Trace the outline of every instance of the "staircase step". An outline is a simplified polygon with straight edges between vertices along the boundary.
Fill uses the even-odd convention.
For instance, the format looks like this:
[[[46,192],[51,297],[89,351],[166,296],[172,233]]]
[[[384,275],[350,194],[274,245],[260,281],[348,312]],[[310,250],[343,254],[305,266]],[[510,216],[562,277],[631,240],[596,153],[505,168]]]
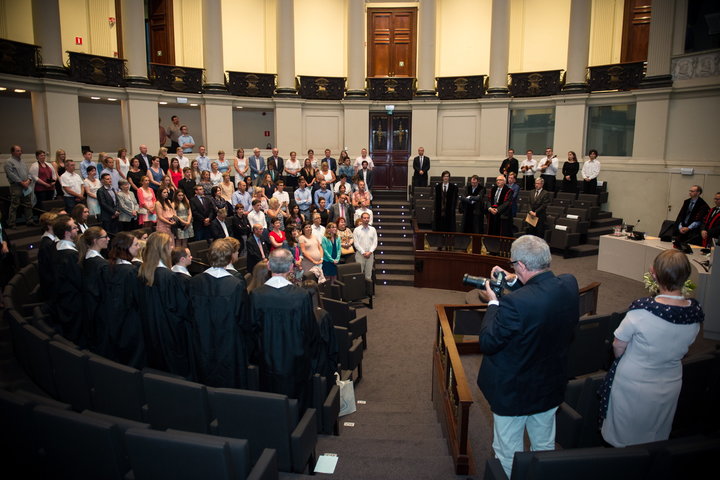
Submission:
[[[413,246],[413,239],[410,237],[379,237],[378,240],[378,248],[381,248],[385,246],[395,245],[396,246]]]
[[[401,209],[410,210],[411,205],[410,202],[403,200],[379,200],[374,198],[371,205],[373,210],[378,209],[395,209],[399,210]]]
[[[599,250],[599,245],[584,244],[579,246],[570,247],[568,250],[568,256],[579,257],[597,255]]]
[[[373,456],[380,458],[390,456],[394,457],[399,456],[406,458],[420,458],[447,455],[447,441],[443,438],[429,438],[417,439],[400,442],[387,439],[382,440],[344,437],[343,433],[350,428],[344,426],[341,435],[336,437],[327,436],[318,438],[316,450],[320,454],[327,452],[337,454],[342,461],[342,456],[349,455],[355,456],[359,451],[364,456]]]
[[[409,286],[414,286],[414,275],[388,274],[390,273],[382,274],[377,273],[376,276],[376,285],[386,285]]]
[[[342,436],[351,438],[385,439],[390,440],[403,441],[412,440],[418,438],[435,438],[442,437],[442,429],[438,423],[414,423],[404,424],[396,423],[372,424],[363,423],[352,420],[352,415],[340,417]],[[349,427],[342,425],[345,422],[351,422],[355,423],[354,427]]]
[[[375,263],[377,268],[380,264],[389,264],[393,265],[404,264],[414,264],[414,253],[412,250],[408,250],[407,254],[376,254],[376,259]]]
[[[412,215],[408,212],[409,213],[401,212],[388,212],[377,214],[373,210],[373,223],[377,220],[382,221],[403,221],[412,222]]]
[[[407,480],[409,474],[403,466],[407,464],[405,459],[400,455],[381,457],[358,455],[353,455],[353,462],[343,462],[343,458],[339,458],[335,471],[335,478],[350,479],[360,479]],[[413,469],[412,478],[416,480],[435,480],[445,478],[455,478],[453,463],[449,455],[428,457],[412,459]]]
[[[606,211],[599,211],[596,216],[595,219],[595,220],[600,219],[604,219],[611,218],[612,216],[612,212]]]
[[[376,261],[375,264],[375,269],[377,274],[405,275],[409,275],[414,276],[414,264],[411,263],[399,264],[390,263],[380,264]]]
[[[595,236],[587,238],[587,245],[592,245],[599,246],[600,237],[598,236]]]
[[[599,217],[595,219],[591,222],[592,227],[611,226],[617,225],[623,223],[622,219],[617,218],[609,216],[610,217]]]
[[[587,234],[588,240],[592,237],[596,237],[608,234],[613,233],[613,229],[614,230],[612,226],[609,226],[605,227],[597,227],[589,228]]]
[[[393,236],[393,235],[402,237],[404,235],[412,237],[413,232],[409,224],[406,225],[408,226],[402,225],[406,228],[389,225],[383,223],[378,223],[380,224],[374,225],[377,231],[378,235],[383,236]]]
[[[381,255],[385,253],[396,254],[410,254],[414,255],[414,247],[412,244],[404,245],[387,244],[378,247],[375,252],[376,256]]]

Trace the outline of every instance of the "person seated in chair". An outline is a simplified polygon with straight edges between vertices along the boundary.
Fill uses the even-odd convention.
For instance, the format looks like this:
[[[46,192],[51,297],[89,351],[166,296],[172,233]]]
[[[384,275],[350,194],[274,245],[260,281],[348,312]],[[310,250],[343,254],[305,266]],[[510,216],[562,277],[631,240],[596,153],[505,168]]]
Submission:
[[[702,241],[701,232],[704,220],[707,215],[709,210],[709,206],[700,196],[702,193],[702,187],[698,185],[692,185],[689,190],[689,198],[685,200],[676,220],[675,226],[676,230],[677,240],[682,243],[690,243],[696,245],[701,245]]]

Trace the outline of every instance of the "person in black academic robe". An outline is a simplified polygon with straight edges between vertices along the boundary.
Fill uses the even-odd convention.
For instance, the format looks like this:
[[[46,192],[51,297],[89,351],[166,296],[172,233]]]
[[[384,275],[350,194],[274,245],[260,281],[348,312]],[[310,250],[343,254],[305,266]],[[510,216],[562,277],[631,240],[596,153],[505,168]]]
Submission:
[[[435,231],[446,232],[454,232],[456,229],[456,215],[458,195],[458,188],[456,184],[450,182],[450,174],[447,170],[442,173],[442,181],[435,186],[434,209]]]
[[[292,269],[293,263],[292,255],[286,249],[276,249],[271,254],[269,266],[272,272],[275,257],[283,257],[288,270],[281,274],[273,272],[273,277],[260,287],[253,289],[250,295],[251,317],[255,330],[260,336],[261,359],[260,372],[261,389],[286,395],[299,400],[302,412],[308,406],[314,354],[319,337],[319,331],[313,308],[313,302],[310,292],[289,282],[286,277]]]
[[[98,350],[101,340],[106,338],[106,334],[103,330],[105,326],[105,322],[101,321],[100,317],[104,316],[106,312],[101,309],[103,298],[108,295],[114,295],[114,292],[109,292],[106,288],[103,281],[105,275],[104,271],[108,266],[107,260],[100,256],[93,256],[95,257],[85,258],[82,262],[82,303],[84,312],[83,319],[83,329],[87,344],[90,349],[101,355],[103,354]]]
[[[462,228],[463,233],[472,233],[481,234],[484,230],[483,226],[484,222],[483,208],[484,204],[485,190],[483,186],[479,184],[479,179],[476,174],[472,176],[470,184],[466,186],[465,195],[460,198],[460,211],[463,213]]]
[[[328,390],[335,384],[334,377],[334,373],[338,371],[337,367],[338,363],[338,346],[332,319],[329,313],[320,307],[316,307],[314,311],[319,331],[319,336],[312,362],[312,374],[316,373],[326,378]]]
[[[178,375],[190,380],[195,380],[195,370],[189,337],[190,327],[190,307],[187,293],[180,278],[168,268],[159,266],[155,269],[154,284],[148,287],[140,277],[139,298],[139,308],[143,326],[148,367],[154,368]]]
[[[248,299],[244,281],[239,280],[223,267],[212,267],[204,272],[191,278],[189,282],[189,288],[192,318],[192,338],[194,346],[196,368],[199,382],[212,387],[247,388],[247,368],[248,364],[245,337],[250,331],[248,312]]]
[[[50,299],[54,288],[54,262],[53,258],[55,254],[57,239],[53,236],[43,235],[39,242],[38,253],[38,265],[40,292],[40,298],[45,299]],[[41,220],[42,223],[42,215]]]
[[[487,213],[488,221],[488,234],[500,236],[512,236],[512,191],[505,183],[505,177],[501,175],[496,178],[496,184],[487,195],[485,209]]]
[[[83,311],[82,296],[82,275],[80,266],[78,262],[78,251],[72,248],[56,250],[54,257],[54,269],[55,277],[54,282],[55,304],[55,320],[60,329],[61,334],[68,340],[82,347],[86,347],[82,326]]]
[[[137,277],[137,267],[126,261],[111,265],[103,271],[104,275],[103,280],[105,290],[108,294],[103,296],[103,300],[101,306],[104,338],[100,338],[99,353],[109,359],[141,370],[146,365],[145,348],[142,323],[140,316],[139,295]]]

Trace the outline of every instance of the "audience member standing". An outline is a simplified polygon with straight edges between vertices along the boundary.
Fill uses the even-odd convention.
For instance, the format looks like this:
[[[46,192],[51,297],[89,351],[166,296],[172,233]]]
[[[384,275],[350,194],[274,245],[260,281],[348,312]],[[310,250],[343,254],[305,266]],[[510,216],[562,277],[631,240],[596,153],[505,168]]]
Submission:
[[[120,189],[117,193],[117,205],[119,213],[118,221],[122,231],[129,231],[137,228],[137,221],[139,206],[136,196],[130,191],[130,185],[128,181],[121,180],[119,183]]]
[[[424,187],[428,185],[428,172],[430,168],[430,158],[424,155],[425,151],[423,147],[419,147],[418,150],[418,154],[413,160],[413,186]]]
[[[527,228],[526,233],[534,235],[544,239],[545,234],[546,210],[552,201],[552,194],[544,189],[544,180],[538,177],[535,181],[535,190],[527,196],[528,214],[532,219],[536,220],[535,226],[526,222]]]
[[[171,142],[169,149],[169,151],[174,151],[180,146],[179,142],[179,138],[181,134],[181,130],[180,119],[176,114],[171,117],[171,125],[168,126],[166,130],[167,134],[170,138]]]
[[[10,187],[10,195],[11,199],[8,216],[7,228],[14,228],[16,224],[17,209],[22,205],[25,224],[29,226],[36,225],[33,219],[32,210],[32,184],[33,180],[27,167],[22,161],[22,148],[18,145],[13,145],[10,152],[11,156],[5,163],[5,171]]]
[[[133,158],[137,158],[139,162],[139,167],[141,171],[145,174],[150,168],[152,164],[152,157],[148,154],[148,150],[147,146],[143,144],[139,146],[140,153]]]
[[[563,178],[562,183],[562,192],[577,193],[577,174],[579,170],[579,164],[575,152],[569,150],[568,155],[568,160],[563,164],[562,171]]]
[[[34,191],[36,202],[35,207],[39,210],[43,210],[43,202],[52,200],[55,192],[55,183],[57,182],[58,176],[53,166],[46,162],[47,157],[47,153],[41,149],[35,152],[36,161],[29,168],[29,173],[33,180],[34,184]]]
[[[503,175],[499,175],[496,180],[496,186],[492,188],[488,195],[485,209],[488,215],[488,234],[499,236],[512,236],[512,190],[506,184],[506,180]]]
[[[454,232],[456,229],[456,220],[455,213],[457,209],[458,191],[458,186],[450,182],[450,172],[445,170],[442,174],[442,181],[435,186],[434,206],[435,226],[435,231],[448,232]]]
[[[193,228],[196,240],[206,240],[210,238],[210,223],[215,216],[215,207],[213,202],[210,198],[206,197],[203,186],[197,185],[195,188],[195,196],[190,200],[193,222]]]
[[[596,194],[597,180],[600,170],[600,163],[597,159],[598,155],[598,151],[592,148],[589,152],[589,160],[584,163],[582,169],[583,184],[584,188],[584,193],[589,194]]]
[[[65,215],[60,215],[53,225],[53,231],[59,240],[56,245],[53,270],[55,275],[54,282],[54,295],[51,303],[55,306],[53,317],[60,334],[73,343],[84,347],[84,338],[82,334],[82,279],[78,255],[78,250],[75,244],[78,237],[78,227],[72,218]]]
[[[514,149],[508,149],[508,157],[502,161],[499,170],[500,173],[507,177],[510,172],[513,172],[517,175],[519,172],[519,164],[518,160],[514,156]]]
[[[528,149],[525,158],[520,165],[520,172],[522,176],[522,186],[523,190],[534,190],[534,175],[537,164],[536,160],[533,157],[533,150]]]
[[[97,192],[97,196],[100,207],[100,218],[103,228],[109,233],[113,235],[119,231],[119,220],[120,212],[118,199],[116,191],[112,187],[112,179],[110,173],[102,172],[101,179],[102,186]]]
[[[558,169],[558,162],[557,155],[554,154],[552,148],[548,147],[545,152],[545,157],[539,160],[537,164],[537,170],[541,172],[541,176],[544,180],[544,184],[546,189],[551,192],[556,192],[556,177]]]
[[[374,264],[374,253],[378,244],[377,232],[373,226],[369,225],[370,217],[367,213],[363,213],[361,217],[361,224],[353,230],[353,244],[356,252],[355,257],[356,261],[360,264],[366,280],[371,281]]]
[[[250,175],[253,181],[255,181],[259,177],[262,172],[264,172],[266,167],[264,158],[260,155],[260,151],[258,147],[253,148],[253,155],[248,158],[248,162],[250,170]]]
[[[70,159],[65,161],[66,172],[61,175],[60,180],[63,191],[63,198],[66,212],[71,212],[76,205],[84,201],[84,193],[83,178],[75,172],[75,162]]]
[[[483,209],[485,197],[485,189],[480,184],[478,175],[473,175],[470,180],[470,184],[466,186],[465,195],[460,198],[461,203],[460,207],[463,214],[462,232],[467,233],[474,233],[479,234],[484,232],[484,220]]]
[[[101,250],[107,249],[109,240],[107,232],[99,226],[92,226],[78,240],[78,252],[82,273],[82,288],[81,301],[83,309],[83,336],[88,347],[93,351],[102,354],[107,349],[105,345],[100,345],[101,339],[106,340],[107,336],[103,329],[105,325],[102,319],[104,312],[100,309],[104,296],[115,293],[107,291],[103,283],[108,262],[102,257]]]

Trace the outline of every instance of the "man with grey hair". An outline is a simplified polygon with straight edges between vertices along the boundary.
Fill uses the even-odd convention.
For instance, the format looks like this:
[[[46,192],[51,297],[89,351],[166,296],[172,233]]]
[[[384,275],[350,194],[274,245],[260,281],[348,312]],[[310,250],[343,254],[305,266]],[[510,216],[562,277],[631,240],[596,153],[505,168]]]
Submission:
[[[566,367],[569,347],[579,316],[579,294],[577,281],[574,276],[566,274],[555,276],[550,269],[551,257],[549,246],[542,238],[525,234],[513,242],[511,249],[511,263],[516,273],[510,273],[497,266],[493,268],[492,274],[505,273],[510,291],[498,299],[487,282],[485,292],[489,301],[487,310],[479,330],[479,344],[484,357],[479,371],[477,383],[490,405],[494,420],[493,448],[509,478],[514,454],[523,450],[523,437],[526,427],[533,451],[554,449],[555,437],[555,412],[563,400],[567,379]]]
[[[261,390],[284,394],[291,398],[298,399],[301,407],[301,414],[309,404],[313,352],[315,344],[320,341],[320,335],[313,309],[313,304],[310,292],[291,283],[287,278],[293,267],[293,256],[287,249],[279,248],[270,253],[268,257],[268,267],[272,275],[263,285],[252,290],[250,296],[251,314],[254,330],[260,332],[260,374]]]

